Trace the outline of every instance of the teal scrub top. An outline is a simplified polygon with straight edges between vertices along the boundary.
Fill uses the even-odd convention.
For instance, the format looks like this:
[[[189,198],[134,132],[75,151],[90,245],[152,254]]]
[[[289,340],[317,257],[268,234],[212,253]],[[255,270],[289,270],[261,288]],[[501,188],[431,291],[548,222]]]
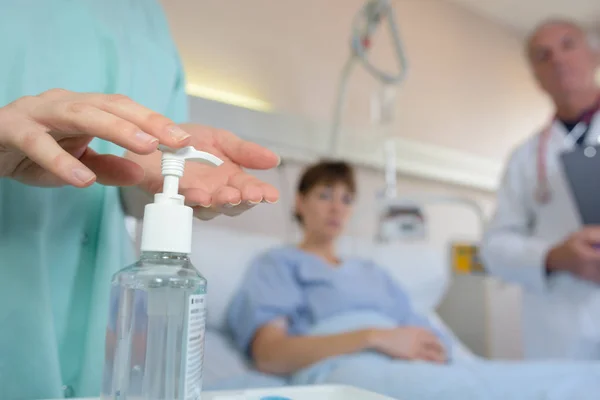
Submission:
[[[104,341],[108,312],[110,281],[113,274],[134,260],[133,245],[126,231],[118,188],[95,184],[88,188],[34,188],[5,178],[0,180],[0,400],[99,396],[104,356]],[[187,120],[187,105],[182,68],[161,7],[155,0],[0,0],[0,107],[22,96],[35,95],[52,88],[60,88],[80,92],[124,93],[138,102],[179,122]],[[95,138],[91,147],[102,153],[123,154],[124,149]]]

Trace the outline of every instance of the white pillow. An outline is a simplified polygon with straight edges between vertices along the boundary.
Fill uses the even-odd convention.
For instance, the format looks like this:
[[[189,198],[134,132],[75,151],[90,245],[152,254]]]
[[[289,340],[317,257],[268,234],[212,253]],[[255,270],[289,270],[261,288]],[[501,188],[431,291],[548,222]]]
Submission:
[[[251,369],[247,363],[247,360],[234,347],[231,343],[228,337],[218,331],[211,329],[207,329],[205,334],[204,367],[203,375],[204,383],[208,386],[216,384],[226,379],[246,374]]]
[[[204,276],[208,282],[207,309],[208,307],[207,327],[223,331],[226,331],[226,317],[227,309],[240,284],[247,269],[252,260],[266,250],[281,245],[282,241],[274,237],[237,231],[231,229],[215,227],[209,224],[196,221],[193,228],[193,241],[191,259],[193,264]]]
[[[373,260],[387,270],[403,287],[407,292],[415,308],[423,312],[433,311],[438,307],[445,295],[450,282],[450,272],[444,256],[427,245],[414,244],[401,246],[395,245],[381,245],[374,248]]]
[[[342,254],[366,258],[371,260],[384,269],[401,284],[408,294],[415,308],[422,312],[427,313],[436,309],[444,298],[451,279],[448,261],[444,253],[424,243],[393,243],[387,244],[375,243],[359,238],[344,237],[337,246]]]

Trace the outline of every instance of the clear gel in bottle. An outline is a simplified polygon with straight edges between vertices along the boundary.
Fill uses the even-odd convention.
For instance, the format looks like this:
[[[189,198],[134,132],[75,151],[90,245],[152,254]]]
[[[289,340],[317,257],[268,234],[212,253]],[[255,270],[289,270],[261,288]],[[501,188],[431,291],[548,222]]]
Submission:
[[[192,224],[193,214],[192,209],[184,205],[184,198],[177,193],[179,179],[183,174],[185,160],[189,159],[219,166],[221,160],[209,154],[188,147],[180,150],[163,149],[162,171],[165,178],[163,193],[155,195],[155,202],[146,206],[142,239],[142,254],[139,261],[114,275],[112,283],[109,318],[106,337],[106,355],[101,400],[201,400],[202,380],[207,280],[190,263]]]

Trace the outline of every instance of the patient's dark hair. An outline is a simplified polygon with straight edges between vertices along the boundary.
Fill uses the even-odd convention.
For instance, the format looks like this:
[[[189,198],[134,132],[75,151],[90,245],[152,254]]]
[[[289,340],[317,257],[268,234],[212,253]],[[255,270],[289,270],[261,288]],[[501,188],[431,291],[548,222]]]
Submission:
[[[310,192],[313,188],[319,185],[334,185],[340,183],[346,185],[348,189],[352,194],[356,194],[356,185],[353,166],[343,161],[323,160],[313,165],[308,167],[303,173],[299,181],[297,189],[297,193],[301,195],[305,195]],[[294,216],[297,221],[302,223],[302,217],[295,211]]]

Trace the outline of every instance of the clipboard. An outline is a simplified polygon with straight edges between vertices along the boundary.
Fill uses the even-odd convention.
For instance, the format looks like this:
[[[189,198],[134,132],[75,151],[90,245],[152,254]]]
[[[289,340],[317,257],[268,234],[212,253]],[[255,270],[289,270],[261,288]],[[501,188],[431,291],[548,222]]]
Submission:
[[[585,225],[600,225],[600,146],[578,146],[574,149],[560,154],[564,172],[581,218],[581,222]]]

